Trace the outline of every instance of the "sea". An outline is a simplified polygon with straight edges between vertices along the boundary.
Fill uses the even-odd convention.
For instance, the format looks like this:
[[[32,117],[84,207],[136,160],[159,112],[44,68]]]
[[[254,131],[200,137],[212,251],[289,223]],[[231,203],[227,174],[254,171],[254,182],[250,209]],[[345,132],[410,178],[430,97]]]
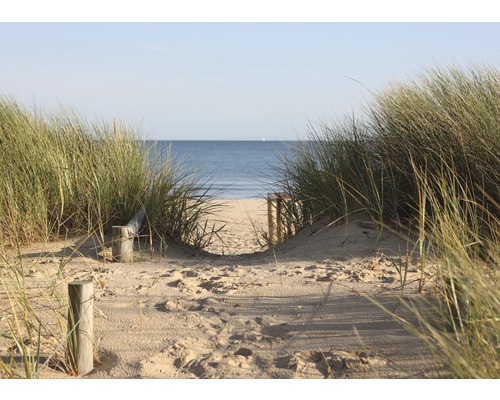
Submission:
[[[205,185],[205,189],[210,188],[208,193],[219,199],[252,199],[265,198],[267,193],[276,191],[275,183],[279,178],[279,168],[281,164],[280,156],[290,155],[290,147],[294,142],[284,141],[176,141],[156,141],[157,149],[161,151],[166,150],[170,147],[171,156],[182,164],[183,173],[198,174]]]

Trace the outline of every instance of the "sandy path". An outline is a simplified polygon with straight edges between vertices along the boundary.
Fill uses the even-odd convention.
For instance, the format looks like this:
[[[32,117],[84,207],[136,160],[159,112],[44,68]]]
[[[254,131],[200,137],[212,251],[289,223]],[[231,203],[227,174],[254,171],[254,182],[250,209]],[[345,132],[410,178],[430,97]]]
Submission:
[[[247,199],[239,199],[235,200],[218,201],[217,203],[221,209],[211,218],[218,226],[225,225],[225,229],[219,234],[220,237],[215,239],[213,244],[209,246],[206,250],[213,253],[226,255],[259,252],[264,250],[259,241],[263,243],[258,233],[267,230],[267,205],[265,200]]]
[[[398,275],[393,265],[407,245],[396,236],[361,227],[358,222],[324,229],[305,230],[287,242],[264,252],[243,255],[262,248],[257,244],[250,219],[266,227],[265,201],[256,200],[231,200],[219,216],[228,222],[223,238],[225,256],[211,254],[192,256],[170,247],[165,258],[143,254],[140,262],[121,264],[100,261],[91,251],[92,243],[80,246],[82,257],[75,257],[66,266],[64,273],[67,281],[75,279],[92,279],[95,283],[95,339],[101,362],[87,378],[379,378],[436,376],[436,367],[431,356],[419,342],[363,295],[369,295],[400,315],[408,317],[400,303]],[[51,249],[27,249],[25,257],[39,260],[34,267],[33,279],[55,275],[55,264],[40,261],[61,254],[64,246],[53,244]],[[418,298],[413,284],[404,289],[407,297]],[[409,282],[418,275],[418,265],[410,267]],[[214,244],[213,251],[221,244]]]

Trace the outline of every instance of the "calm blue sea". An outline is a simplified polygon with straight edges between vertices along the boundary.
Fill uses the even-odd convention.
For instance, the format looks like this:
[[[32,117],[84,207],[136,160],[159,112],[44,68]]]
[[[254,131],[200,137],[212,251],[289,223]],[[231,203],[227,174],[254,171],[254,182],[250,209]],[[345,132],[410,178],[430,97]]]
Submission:
[[[235,199],[264,198],[267,192],[272,191],[272,183],[279,179],[276,167],[280,165],[280,160],[277,154],[287,154],[291,142],[273,141],[157,141],[158,149],[165,149],[171,145],[171,154],[177,159],[181,161],[184,168],[188,171],[198,171],[204,179],[208,179],[211,186],[211,193],[220,199]]]

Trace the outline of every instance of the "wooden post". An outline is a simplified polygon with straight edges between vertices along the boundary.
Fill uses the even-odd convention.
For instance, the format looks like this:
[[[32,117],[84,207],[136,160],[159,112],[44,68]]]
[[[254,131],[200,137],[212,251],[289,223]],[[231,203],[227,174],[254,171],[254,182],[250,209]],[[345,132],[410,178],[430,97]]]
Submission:
[[[85,375],[93,369],[93,286],[92,281],[76,281],[68,284],[69,305],[68,318],[68,329],[70,333],[68,341],[68,353],[69,363],[78,375]]]
[[[267,197],[268,213],[269,241],[271,245],[282,243],[289,234],[294,234],[295,232],[292,222],[293,221],[291,208],[294,207],[292,201],[292,197],[284,194],[276,193],[268,193]]]
[[[119,262],[124,262],[129,263],[133,261],[133,241],[134,235],[130,226],[112,226],[112,257],[114,261]]]
[[[136,234],[138,233],[143,221],[146,212],[142,208],[131,219],[126,226],[112,226],[112,257],[115,262],[124,262],[128,263],[133,262],[133,240]]]
[[[277,243],[282,243],[283,241],[283,224],[282,217],[283,211],[282,196],[279,194],[277,194],[276,199],[276,216],[277,224],[276,222],[277,239]]]
[[[268,193],[267,197],[268,215],[268,221],[269,241],[271,245],[275,245],[275,228],[274,223],[273,208],[273,202],[275,198],[275,197],[272,193]]]
[[[281,196],[282,204],[282,212],[281,210],[282,216],[283,226],[282,230],[283,234],[283,240],[288,237],[289,237],[295,234],[295,229],[293,223],[294,219],[293,215],[296,208],[296,203],[294,203],[291,196],[285,194]]]

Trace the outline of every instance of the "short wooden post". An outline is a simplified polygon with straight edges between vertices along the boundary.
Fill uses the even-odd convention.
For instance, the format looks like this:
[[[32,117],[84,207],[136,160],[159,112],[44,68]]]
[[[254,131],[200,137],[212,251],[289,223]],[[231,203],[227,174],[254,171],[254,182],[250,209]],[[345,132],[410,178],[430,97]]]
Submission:
[[[273,211],[274,207],[273,204],[275,197],[272,193],[268,193],[267,197],[268,215],[268,230],[269,242],[271,245],[275,244],[275,229]]]
[[[119,262],[124,262],[129,263],[133,261],[133,241],[134,235],[130,226],[112,226],[112,257],[114,261]]]
[[[294,209],[296,213],[296,202],[293,202],[292,197],[285,194],[281,196],[282,204],[282,212],[281,210],[282,215],[283,227],[282,229],[283,233],[283,239],[290,237],[295,234],[294,219]]]
[[[277,239],[277,243],[282,243],[283,241],[283,203],[282,205],[283,200],[281,195],[277,193],[276,198],[276,216],[277,224],[276,222]]]
[[[68,331],[71,332],[68,339],[68,357],[71,367],[75,370],[78,375],[84,375],[90,372],[93,368],[93,286],[92,281],[76,281],[68,284],[69,305],[68,318]]]
[[[112,226],[112,257],[114,261],[128,263],[133,262],[133,240],[142,225],[143,220],[145,216],[145,212],[142,208],[131,219],[126,226]]]

